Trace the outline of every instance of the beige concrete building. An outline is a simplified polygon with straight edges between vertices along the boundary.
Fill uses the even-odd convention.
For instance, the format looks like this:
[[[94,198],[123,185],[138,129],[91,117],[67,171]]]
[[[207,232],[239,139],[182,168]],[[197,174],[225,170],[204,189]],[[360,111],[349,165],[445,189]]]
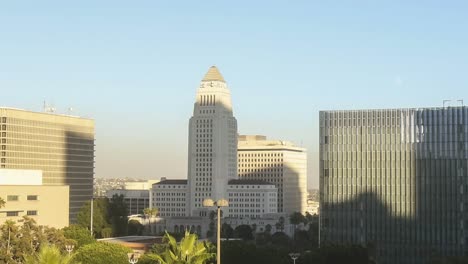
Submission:
[[[295,212],[305,213],[307,205],[307,154],[305,149],[295,146],[291,142],[276,140],[267,140],[266,136],[252,135],[241,135],[238,139],[238,175],[239,179],[259,180],[268,182],[274,184],[278,190],[278,213],[285,213],[289,214]]]
[[[38,224],[58,228],[62,228],[69,225],[69,186],[46,185],[42,185],[42,174],[40,171],[0,169],[0,197],[6,202],[4,207],[0,209],[0,225],[8,220],[15,221],[21,220],[24,215],[35,219]]]
[[[14,169],[41,170],[43,174],[43,185],[70,185],[69,207],[70,221],[74,221],[79,210],[84,203],[92,198],[93,190],[94,162],[94,120],[71,116],[37,112],[7,108],[0,108],[0,168]]]

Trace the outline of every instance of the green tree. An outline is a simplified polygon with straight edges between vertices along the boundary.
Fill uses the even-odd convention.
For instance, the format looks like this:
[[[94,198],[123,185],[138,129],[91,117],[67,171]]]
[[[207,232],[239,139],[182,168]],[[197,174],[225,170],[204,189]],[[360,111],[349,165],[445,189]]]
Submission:
[[[186,231],[184,236],[179,243],[172,236],[167,233],[165,235],[165,240],[167,244],[167,249],[163,253],[159,254],[149,254],[148,257],[154,260],[159,261],[160,264],[205,264],[216,255],[209,252],[210,247],[209,242],[202,242],[198,241],[198,237],[196,234],[192,234],[188,231]]]
[[[109,209],[109,202],[107,198],[100,198],[94,200],[93,205],[93,228],[94,236],[98,238],[104,237],[102,233],[103,229],[111,227],[109,221],[109,217],[108,213]],[[90,230],[91,204],[88,200],[83,206],[77,216],[77,221],[79,225]]]
[[[110,200],[108,205],[108,209],[109,223],[112,228],[112,234],[116,236],[123,236],[127,234],[128,220],[128,208],[124,200],[124,196],[115,194]]]
[[[244,240],[252,240],[253,238],[253,232],[252,228],[248,225],[240,225],[235,228],[234,233],[237,238],[240,238]]]
[[[128,223],[128,235],[142,235],[143,230],[144,228],[142,224],[139,221],[135,220],[130,220]]]
[[[5,206],[5,202],[0,196],[0,208],[3,208]]]
[[[276,229],[276,231],[279,231],[283,232],[284,230],[284,225],[285,221],[284,217],[281,216],[278,221],[275,225]]]
[[[133,252],[129,248],[116,244],[101,242],[85,245],[78,249],[76,252],[74,259],[83,263],[90,264],[128,264],[128,260],[127,253]]]
[[[223,223],[221,227],[221,237],[228,239],[234,237],[234,231],[232,227],[228,224],[227,223]]]
[[[64,249],[65,245],[74,243],[74,241],[66,239],[61,231],[54,228],[38,226],[33,218],[24,217],[20,220],[22,223],[21,227],[12,221],[6,221],[0,228],[0,263],[17,263],[21,261],[26,257],[30,255],[34,255],[39,249],[39,245],[54,244],[60,249]]]
[[[265,227],[265,232],[270,234],[272,230],[272,226],[269,224],[268,223]]]
[[[97,241],[90,235],[90,231],[85,228],[78,225],[71,225],[62,229],[63,231],[64,236],[68,239],[72,239],[76,241],[76,249],[80,248],[82,246],[89,244],[95,243]]]
[[[152,217],[156,217],[159,212],[159,210],[157,208],[153,207],[151,208],[145,208],[143,211],[144,215],[147,216],[145,215]]]
[[[306,222],[306,218],[299,212],[295,212],[290,215],[290,221],[294,226],[294,228],[295,230],[300,223],[304,223]]]
[[[80,263],[73,260],[73,255],[64,254],[54,245],[50,245],[46,244],[41,247],[40,251],[36,254],[25,257],[25,264],[77,264]]]

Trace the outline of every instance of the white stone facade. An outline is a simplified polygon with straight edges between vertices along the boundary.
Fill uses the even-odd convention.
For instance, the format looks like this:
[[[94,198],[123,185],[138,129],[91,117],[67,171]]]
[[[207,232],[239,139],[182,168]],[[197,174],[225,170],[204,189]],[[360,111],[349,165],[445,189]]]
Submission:
[[[212,66],[203,79],[197,92],[193,115],[190,120],[189,127],[188,175],[188,186],[190,195],[190,199],[187,200],[189,208],[189,215],[196,216],[205,215],[207,210],[202,205],[203,200],[209,198],[216,200],[226,198],[228,181],[237,178],[237,122],[233,115],[230,91],[229,90],[226,83],[216,67]]]
[[[265,136],[252,136],[239,136],[238,147],[238,173],[239,179],[260,180],[274,184],[278,189],[278,213],[285,213],[290,214],[294,212],[298,212],[305,213],[307,205],[307,154],[304,148],[297,147],[289,142],[277,140],[267,140]]]
[[[106,196],[109,200],[115,195],[122,196],[124,197],[124,201],[127,206],[128,212],[129,215],[142,214],[144,209],[150,207],[150,190],[138,190],[116,189],[106,191]]]
[[[161,181],[157,183],[153,184],[151,192],[152,199],[151,202],[151,207],[154,207],[158,209],[158,216],[163,217],[182,217],[188,215],[188,206],[187,200],[189,196],[190,198],[188,187],[187,180],[165,179],[161,179]]]
[[[228,187],[228,198],[229,206],[225,215],[225,216],[236,217],[242,217],[259,218],[266,214],[277,213],[277,188],[272,184],[268,184],[262,181],[236,180],[230,180]]]

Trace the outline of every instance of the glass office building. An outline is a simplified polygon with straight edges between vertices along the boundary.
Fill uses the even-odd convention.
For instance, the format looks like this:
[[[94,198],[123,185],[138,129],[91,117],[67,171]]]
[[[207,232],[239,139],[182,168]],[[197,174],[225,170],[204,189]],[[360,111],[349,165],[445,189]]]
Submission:
[[[325,244],[359,244],[368,246],[371,254],[379,263],[425,263],[433,257],[462,255],[467,251],[468,233],[468,173],[468,107],[336,111],[320,111],[320,243]]]

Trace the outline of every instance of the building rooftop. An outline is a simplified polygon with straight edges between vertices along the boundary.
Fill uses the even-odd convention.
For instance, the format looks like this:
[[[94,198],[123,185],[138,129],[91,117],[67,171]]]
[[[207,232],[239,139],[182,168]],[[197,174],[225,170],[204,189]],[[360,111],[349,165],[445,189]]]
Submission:
[[[274,185],[274,184],[264,181],[260,180],[256,180],[238,179],[234,179],[236,180],[231,180],[227,183],[230,185]]]
[[[188,180],[184,179],[168,179],[162,178],[160,182],[153,184],[154,185],[160,185],[167,184],[165,185],[182,184],[188,184]]]
[[[260,135],[238,135],[238,151],[251,150],[289,150],[305,152],[305,149],[297,146],[293,143],[289,141],[277,140],[269,140],[266,136]]]
[[[208,71],[204,77],[202,81],[218,81],[225,82],[225,81],[223,77],[216,66],[211,66]]]

